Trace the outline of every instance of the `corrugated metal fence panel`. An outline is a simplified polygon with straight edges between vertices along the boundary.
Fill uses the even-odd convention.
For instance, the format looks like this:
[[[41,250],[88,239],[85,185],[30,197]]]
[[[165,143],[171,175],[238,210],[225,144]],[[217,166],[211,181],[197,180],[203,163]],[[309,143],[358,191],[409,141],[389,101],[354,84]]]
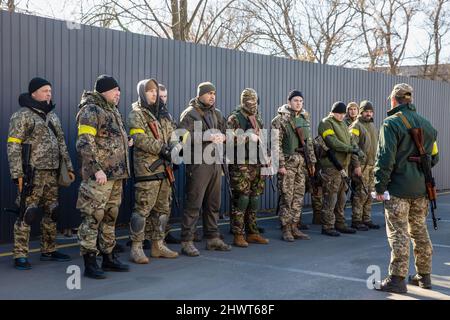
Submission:
[[[0,208],[12,206],[16,191],[10,180],[6,152],[6,141],[10,115],[18,109],[17,98],[20,93],[26,91],[28,82],[34,76],[45,77],[53,83],[54,102],[57,106],[56,111],[61,119],[69,149],[75,165],[77,161],[75,150],[76,130],[75,119],[82,90],[91,89],[97,76],[103,73],[111,74],[118,79],[122,89],[119,109],[125,118],[132,103],[137,98],[136,85],[140,79],[153,77],[168,87],[170,107],[176,120],[191,98],[195,96],[198,83],[211,80],[217,87],[217,106],[227,116],[239,102],[240,92],[247,87],[253,87],[258,91],[261,103],[261,112],[267,128],[279,106],[286,102],[288,92],[293,89],[301,89],[305,96],[305,107],[311,114],[313,131],[316,132],[319,121],[327,115],[333,102],[340,100],[346,102],[370,99],[376,107],[376,125],[380,124],[386,113],[388,104],[386,98],[394,84],[398,82],[408,82],[414,86],[416,93],[415,97],[419,112],[428,118],[439,131],[439,139],[441,162],[434,171],[439,189],[450,189],[450,178],[445,165],[450,156],[446,146],[450,144],[450,135],[446,122],[450,92],[449,84],[412,78],[395,77],[376,73],[302,62],[206,46],[87,26],[72,30],[62,21],[0,11],[0,108],[2,115],[0,123],[0,144],[3,151],[0,155]],[[74,210],[79,181],[71,187],[61,191],[62,218],[59,226],[76,226],[79,222],[79,214]],[[0,241],[11,240],[14,217],[2,214],[0,218]],[[132,188],[127,184],[120,217],[121,223],[128,220],[132,198]],[[275,208],[277,198],[268,183],[260,203],[263,209]],[[184,195],[184,171],[182,166],[177,174],[178,199],[182,207]],[[222,198],[224,211],[229,211],[229,198],[223,187]],[[176,218],[180,216],[180,210],[173,213]]]

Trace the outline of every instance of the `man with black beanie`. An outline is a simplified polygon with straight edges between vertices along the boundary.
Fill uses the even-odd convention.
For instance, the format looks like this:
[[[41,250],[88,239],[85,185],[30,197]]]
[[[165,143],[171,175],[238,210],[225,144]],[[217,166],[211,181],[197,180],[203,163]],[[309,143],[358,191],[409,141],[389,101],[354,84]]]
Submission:
[[[76,146],[80,161],[82,181],[79,189],[77,207],[81,211],[82,221],[78,233],[80,244],[80,251],[85,263],[85,276],[97,279],[105,278],[104,271],[128,271],[128,265],[123,264],[118,260],[113,251],[115,244],[115,225],[122,198],[122,190],[123,180],[129,177],[130,170],[128,154],[129,145],[122,117],[117,107],[120,97],[120,89],[118,83],[112,76],[102,75],[97,78],[94,91],[85,91],[82,96],[77,117],[78,136]],[[103,257],[102,268],[97,265],[96,257],[99,253],[98,246]]]
[[[68,168],[70,178],[73,182],[75,178],[71,161],[65,141],[60,121],[54,110],[55,106],[52,102],[52,90],[50,82],[42,78],[35,77],[31,80],[28,87],[28,92],[20,95],[19,100],[20,109],[13,114],[11,118],[7,143],[7,150],[11,177],[17,184],[19,193],[17,203],[20,203],[21,190],[28,187],[26,181],[31,181],[32,188],[30,193],[26,195],[23,218],[19,217],[14,226],[14,265],[16,269],[23,270],[32,269],[27,257],[31,224],[40,211],[45,211],[41,223],[41,261],[71,261],[70,257],[57,251],[56,246],[57,222],[59,214],[58,193],[58,170],[63,160]],[[22,158],[22,151],[29,147],[31,148],[30,163],[35,170],[33,177],[26,177],[27,172],[23,167],[26,160]]]
[[[346,200],[346,191],[347,187],[340,172],[332,161],[329,154],[332,153],[347,173],[352,154],[356,154],[361,157],[365,156],[357,146],[352,144],[351,136],[346,125],[343,121],[346,113],[346,105],[342,102],[335,102],[332,107],[330,114],[320,122],[318,129],[319,139],[322,139],[328,149],[328,154],[320,159],[321,175],[323,190],[322,223],[322,234],[330,236],[338,236],[342,233],[355,233],[356,230],[347,226],[345,220],[344,212]]]

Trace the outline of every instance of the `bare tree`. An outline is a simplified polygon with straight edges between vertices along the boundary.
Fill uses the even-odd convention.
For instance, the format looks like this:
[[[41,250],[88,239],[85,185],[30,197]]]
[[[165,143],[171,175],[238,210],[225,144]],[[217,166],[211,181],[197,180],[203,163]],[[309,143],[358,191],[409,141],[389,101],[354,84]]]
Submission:
[[[359,55],[356,59],[363,58],[363,59],[367,58],[368,62],[367,70],[371,71],[375,71],[377,67],[381,65],[385,52],[384,40],[382,31],[376,22],[376,8],[368,5],[366,0],[354,0],[350,3],[359,15],[361,31],[360,36],[357,38],[361,39],[366,50],[363,54]]]
[[[117,25],[121,30],[142,32],[153,35],[170,39],[200,43],[212,42],[211,35],[213,26],[218,26],[223,16],[227,14],[231,17],[232,5],[238,0],[229,0],[224,3],[219,1],[199,0],[189,9],[187,0],[167,0],[159,2],[147,0],[129,0],[125,2],[120,0],[103,0],[90,8],[83,16],[82,21],[87,24],[111,27]],[[215,34],[220,33],[217,29]],[[212,8],[218,8],[213,11]],[[208,40],[205,40],[208,34]]]
[[[303,0],[303,9],[306,15],[308,35],[307,42],[317,62],[324,64],[329,63],[332,57],[335,64],[345,65],[353,59],[348,54],[355,40],[354,33],[354,19],[357,13],[347,1],[335,0],[319,0],[314,2],[306,0]]]
[[[289,58],[326,64],[331,62],[342,65],[346,64],[349,57],[346,53],[353,39],[352,24],[355,12],[346,1],[334,0],[319,0],[313,3],[305,0],[248,0],[247,10],[252,13],[255,23],[255,33],[259,39],[259,45],[265,48],[270,47],[272,55],[282,55]]]
[[[412,21],[420,6],[420,1],[416,0],[368,0],[367,5],[372,8],[372,9],[375,14],[375,20],[377,23],[377,27],[383,39],[385,50],[385,55],[387,59],[389,67],[389,73],[394,75],[398,73],[398,68],[405,56],[406,46],[409,38]]]
[[[424,26],[427,32],[428,38],[428,42],[427,46],[422,54],[423,64],[422,73],[423,77],[435,80],[437,79],[441,62],[441,55],[443,44],[443,39],[450,30],[450,16],[448,4],[450,3],[450,0],[433,0],[424,10],[427,18],[424,23]],[[444,80],[450,80],[444,76]]]

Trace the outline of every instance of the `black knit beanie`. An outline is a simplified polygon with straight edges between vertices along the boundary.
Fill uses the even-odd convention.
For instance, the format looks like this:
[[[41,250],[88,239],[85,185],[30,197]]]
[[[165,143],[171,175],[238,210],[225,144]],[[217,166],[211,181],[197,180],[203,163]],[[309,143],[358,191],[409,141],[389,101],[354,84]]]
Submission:
[[[46,85],[50,85],[51,87],[51,83],[45,79],[39,77],[35,77],[29,82],[28,91],[30,95],[42,87]]]
[[[335,102],[332,107],[331,111],[332,113],[345,114],[346,112],[346,104],[340,101],[339,102]]]
[[[288,98],[289,101],[293,98],[297,96],[304,98],[302,92],[297,90],[294,90],[290,92]]]
[[[111,76],[107,75],[100,75],[97,79],[95,83],[95,90],[100,93],[106,92],[115,88],[118,87],[120,88],[116,80],[116,79]]]

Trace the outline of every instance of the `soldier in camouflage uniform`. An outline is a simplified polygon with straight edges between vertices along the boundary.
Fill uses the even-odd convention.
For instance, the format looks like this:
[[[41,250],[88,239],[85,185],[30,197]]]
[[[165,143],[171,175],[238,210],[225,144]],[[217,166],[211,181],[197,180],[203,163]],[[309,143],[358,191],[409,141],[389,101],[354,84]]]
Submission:
[[[347,226],[345,220],[344,212],[346,200],[346,192],[347,188],[341,174],[330,160],[329,156],[324,156],[320,159],[323,194],[322,219],[322,234],[330,236],[338,236],[342,233],[355,233],[356,230]],[[351,137],[347,125],[343,122],[346,109],[345,103],[340,102],[336,102],[332,107],[330,115],[322,120],[319,125],[318,130],[319,135],[324,141],[326,145],[331,151],[335,153],[336,158],[347,173],[352,154],[356,154],[360,157],[364,157],[364,153],[356,145],[352,145]]]
[[[117,107],[120,97],[120,89],[118,83],[113,77],[103,75],[98,77],[93,92],[83,92],[77,116],[78,136],[76,144],[81,170],[82,181],[78,192],[77,208],[81,213],[82,221],[78,231],[78,236],[80,243],[80,252],[84,259],[85,265],[85,276],[97,279],[105,278],[104,271],[128,271],[129,267],[118,260],[113,250],[115,243],[115,226],[122,198],[123,181],[128,178],[130,172],[128,154],[128,148],[129,144],[122,117]],[[99,252],[97,248],[97,241],[103,258],[101,270],[97,264],[96,257]]]
[[[56,251],[57,220],[59,215],[58,192],[58,170],[60,166],[60,161],[65,161],[71,180],[75,179],[72,164],[67,149],[60,121],[54,110],[54,105],[51,100],[51,85],[47,80],[40,78],[35,78],[30,81],[28,93],[21,94],[19,98],[20,109],[13,114],[10,120],[9,133],[7,143],[7,151],[11,177],[17,184],[19,192],[16,204],[20,204],[20,193],[23,187],[24,175],[22,164],[22,145],[27,144],[31,145],[30,165],[35,169],[32,185],[32,191],[25,201],[25,215],[34,216],[43,209],[44,215],[41,221],[41,261],[71,261],[70,257],[66,255]],[[29,239],[31,226],[23,220],[17,219],[14,228],[14,267],[21,270],[32,269],[28,261]]]
[[[361,102],[360,107],[360,114],[349,128],[353,140],[367,156],[362,164],[357,157],[353,155],[354,159],[354,166],[352,174],[354,188],[355,192],[352,199],[352,227],[360,231],[366,231],[370,228],[379,230],[380,226],[373,223],[371,219],[371,207],[372,201],[371,192],[373,191],[374,175],[373,171],[375,162],[376,150],[378,142],[378,131],[373,122],[373,116],[374,112],[372,103],[366,100]]]
[[[222,168],[221,164],[216,162],[208,163],[203,156],[205,149],[210,150],[209,155],[214,156],[216,160],[220,160],[217,148],[212,152],[211,146],[224,144],[225,139],[226,121],[219,110],[215,108],[215,102],[216,88],[211,82],[205,82],[198,85],[197,97],[191,100],[188,107],[181,113],[179,127],[187,132],[183,135],[183,155],[186,166],[186,200],[182,223],[182,253],[191,257],[199,256],[199,252],[193,243],[196,226],[201,210],[203,217],[203,230],[207,243],[206,249],[211,250],[228,251],[232,248],[221,240],[217,223],[221,200],[221,184]]]
[[[258,97],[254,89],[246,88],[241,94],[241,103],[229,117],[227,123],[228,129],[232,129],[235,137],[235,161],[229,166],[230,172],[231,187],[233,192],[232,211],[230,221],[234,238],[234,245],[241,247],[248,247],[248,243],[268,244],[269,240],[261,236],[258,229],[256,218],[260,196],[264,189],[264,179],[261,173],[261,162],[259,158],[252,159],[249,151],[252,146],[256,148],[260,147],[259,140],[260,130],[263,129],[263,123],[258,113],[257,104]],[[242,146],[245,150],[245,154],[242,159],[238,158],[238,154],[237,149]],[[247,231],[247,235],[245,238],[245,231]]]
[[[412,240],[416,274],[409,277],[409,284],[431,289],[432,254],[433,250],[427,228],[426,219],[428,212],[428,205],[424,174],[416,162],[409,161],[409,156],[417,156],[419,152],[409,132],[409,128],[423,128],[423,147],[433,166],[438,162],[439,158],[437,143],[437,132],[433,127],[430,122],[418,114],[413,103],[413,89],[410,85],[403,83],[395,85],[390,95],[391,105],[388,115],[381,126],[375,168],[375,187],[377,195],[377,200],[382,201],[384,192],[388,191],[390,195],[390,200],[385,201],[385,213],[387,237],[391,248],[391,256],[389,268],[389,276],[376,286],[376,289],[389,292],[406,293],[407,289],[405,282],[409,267],[410,243]]]
[[[301,219],[302,208],[304,199],[306,178],[308,174],[305,160],[301,148],[299,137],[296,132],[296,128],[301,128],[305,142],[308,146],[309,156],[313,165],[315,164],[316,160],[311,136],[309,115],[303,108],[303,94],[299,91],[293,90],[288,97],[288,102],[285,108],[289,112],[281,111],[278,116],[272,120],[272,129],[278,130],[279,134],[278,153],[279,159],[278,182],[278,186],[280,194],[279,211],[279,215],[282,229],[282,239],[291,243],[295,239],[302,239],[307,240],[311,238],[299,230],[298,225]]]
[[[133,104],[132,109],[128,116],[127,124],[130,130],[130,135],[134,141],[134,157],[133,161],[135,185],[135,204],[130,223],[132,246],[130,254],[130,260],[139,264],[145,264],[149,262],[142,248],[142,242],[145,237],[145,230],[146,222],[149,221],[150,227],[150,239],[152,243],[151,252],[152,257],[176,258],[179,254],[166,247],[163,241],[165,236],[165,229],[168,222],[170,210],[171,186],[165,171],[165,165],[171,163],[171,149],[178,143],[171,140],[173,127],[170,116],[160,114],[159,85],[155,79],[147,79],[139,82],[137,86],[139,100]]]
[[[312,201],[313,216],[312,223],[316,225],[321,225],[321,217],[322,205],[323,193],[322,182],[319,173],[321,172],[320,161],[317,161],[315,165],[315,179],[314,183],[310,183],[311,203]],[[316,160],[321,159],[320,150],[320,146],[313,141]]]
[[[344,123],[349,127],[357,118],[359,113],[359,107],[357,103],[355,102],[349,102],[346,108],[346,114],[344,119]]]

